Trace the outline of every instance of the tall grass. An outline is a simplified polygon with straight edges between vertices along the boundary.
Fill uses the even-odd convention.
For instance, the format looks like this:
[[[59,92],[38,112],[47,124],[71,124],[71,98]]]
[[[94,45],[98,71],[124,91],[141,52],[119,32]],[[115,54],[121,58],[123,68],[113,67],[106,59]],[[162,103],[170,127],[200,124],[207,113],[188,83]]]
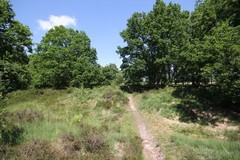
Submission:
[[[173,88],[163,88],[165,89],[149,91],[142,94],[140,98],[141,98],[139,105],[139,108],[150,113],[158,113],[162,116],[166,117],[167,118],[174,118],[179,115],[178,114],[176,111],[177,109],[177,104],[181,103],[179,102],[181,101],[177,98],[173,98],[175,97],[171,96]]]
[[[240,155],[240,134],[239,123],[233,123],[231,120],[231,115],[225,113],[225,111],[215,107],[208,97],[204,94],[203,90],[194,89],[194,92],[190,92],[192,89],[183,90],[185,89],[180,90],[173,88],[166,88],[164,89],[148,91],[144,93],[134,95],[142,115],[146,118],[148,125],[156,136],[157,141],[165,155],[165,159],[172,160],[184,159],[193,160],[209,159],[213,160],[226,159],[239,159]],[[225,119],[229,120],[229,123],[223,123],[224,118]],[[220,123],[223,127],[217,127]]]
[[[188,159],[192,158],[197,159],[209,159],[213,160],[224,159],[230,159],[235,160],[239,159],[240,155],[240,144],[230,141],[219,140],[211,138],[205,139],[201,139],[181,134],[176,134],[171,137],[172,142],[174,142],[179,148],[179,149],[183,151],[182,155],[183,157]]]
[[[44,157],[49,159],[137,159],[143,159],[142,154],[141,141],[138,137],[133,120],[129,112],[127,112],[127,106],[128,98],[116,87],[109,86],[92,89],[70,88],[63,90],[53,90],[49,89],[17,91],[8,95],[5,105],[7,111],[6,118],[16,124],[24,130],[21,143],[16,146],[5,147],[6,152],[0,152],[0,157],[10,159],[44,159]],[[15,149],[14,155],[7,154],[7,150]]]

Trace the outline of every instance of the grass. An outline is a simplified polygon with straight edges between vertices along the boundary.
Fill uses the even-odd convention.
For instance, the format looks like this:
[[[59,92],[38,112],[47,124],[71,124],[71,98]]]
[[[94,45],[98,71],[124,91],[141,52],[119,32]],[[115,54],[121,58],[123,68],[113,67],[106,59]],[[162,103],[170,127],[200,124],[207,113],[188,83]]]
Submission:
[[[70,88],[64,90],[54,90],[48,89],[19,91],[9,94],[5,103],[6,113],[5,118],[10,122],[23,130],[20,143],[11,146],[5,145],[0,147],[0,158],[3,159],[143,159],[141,145],[141,141],[137,134],[135,125],[131,115],[127,110],[127,106],[128,98],[116,87],[109,86],[92,89]]]
[[[239,150],[240,152],[240,147],[239,143],[235,143],[231,141],[218,140],[213,138],[203,139],[201,139],[181,134],[176,134],[171,137],[172,142],[176,144],[177,146],[182,148],[184,154],[183,157],[188,159],[192,159],[190,157],[197,159],[238,159],[240,155]],[[189,149],[191,152],[193,153],[189,153]]]
[[[239,122],[232,113],[236,115],[240,113],[236,111],[222,108],[214,105],[207,95],[204,95],[204,91],[199,92],[194,88],[194,94],[187,89],[187,90],[169,87],[164,89],[148,91],[140,94],[135,94],[135,98],[138,103],[138,107],[144,116],[149,127],[156,138],[157,142],[165,156],[165,160],[172,160],[185,159],[194,160],[209,159],[213,160],[226,159],[239,159],[240,155],[240,127]]]
[[[140,95],[142,100],[139,106],[140,109],[146,111],[150,113],[158,113],[162,116],[166,117],[167,118],[173,118],[177,116],[179,114],[175,111],[177,110],[176,104],[179,104],[179,99],[172,96],[171,97],[172,89],[173,88],[165,88],[160,91],[158,90],[154,90],[146,92]]]

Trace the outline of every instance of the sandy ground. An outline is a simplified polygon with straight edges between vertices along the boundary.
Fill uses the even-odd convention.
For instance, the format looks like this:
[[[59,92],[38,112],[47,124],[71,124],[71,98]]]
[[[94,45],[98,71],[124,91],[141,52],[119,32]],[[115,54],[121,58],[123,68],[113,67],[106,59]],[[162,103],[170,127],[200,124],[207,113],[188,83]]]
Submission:
[[[135,123],[136,123],[138,128],[139,134],[142,140],[143,153],[146,160],[162,160],[164,159],[164,155],[160,152],[160,148],[156,145],[154,138],[151,134],[146,127],[146,126],[143,119],[135,106],[134,102],[132,97],[129,97],[129,107],[130,107],[135,119]]]

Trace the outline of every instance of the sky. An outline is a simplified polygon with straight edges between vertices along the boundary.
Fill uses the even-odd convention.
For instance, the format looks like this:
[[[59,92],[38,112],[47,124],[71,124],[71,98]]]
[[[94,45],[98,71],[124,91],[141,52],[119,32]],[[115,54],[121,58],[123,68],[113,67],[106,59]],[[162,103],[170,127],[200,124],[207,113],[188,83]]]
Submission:
[[[113,63],[119,67],[121,64],[121,60],[119,56],[116,52],[118,46],[124,47],[125,45],[119,33],[125,29],[126,29],[127,20],[136,12],[148,12],[153,9],[153,6],[157,0],[10,0],[16,15],[15,19],[19,20],[23,24],[29,27],[33,34],[32,38],[34,43],[39,43],[48,30],[56,26],[61,25],[78,30],[85,31],[88,36],[91,40],[91,46],[97,49],[98,63],[103,66]],[[195,3],[195,0],[172,0],[172,2],[180,4],[183,11],[184,10],[193,11]],[[171,0],[164,0],[167,5]]]

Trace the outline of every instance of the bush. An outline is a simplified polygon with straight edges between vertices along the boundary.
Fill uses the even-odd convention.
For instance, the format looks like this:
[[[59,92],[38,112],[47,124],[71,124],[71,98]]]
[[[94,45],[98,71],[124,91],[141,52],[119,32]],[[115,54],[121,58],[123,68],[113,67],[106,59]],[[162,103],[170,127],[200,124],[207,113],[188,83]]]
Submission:
[[[23,159],[34,159],[38,160],[43,159],[54,159],[56,157],[55,153],[52,149],[52,148],[47,142],[40,140],[33,140],[21,146],[21,149],[20,154]]]
[[[12,160],[19,159],[19,153],[18,149],[8,145],[0,145],[0,159],[3,160]]]
[[[67,134],[63,134],[61,137],[61,142],[63,146],[64,151],[71,154],[72,153],[76,151],[80,151],[81,149],[81,142],[75,138],[75,136],[71,133],[65,133]]]
[[[96,108],[108,109],[112,108],[113,104],[112,101],[108,100],[101,100],[103,101],[98,101],[96,105]]]
[[[83,142],[85,147],[86,151],[91,153],[98,152],[102,150],[106,150],[106,148],[108,148],[107,142],[105,140],[103,136],[99,133],[91,133],[89,134],[84,136]]]
[[[43,116],[40,112],[34,111],[30,109],[24,109],[26,110],[19,111],[18,110],[15,114],[17,118],[18,121],[23,122],[30,122],[37,121],[35,122],[43,120]]]
[[[22,135],[24,131],[23,128],[21,128],[15,125],[9,123],[5,123],[7,124],[3,126],[2,125],[0,133],[1,135],[0,139],[2,144],[4,144],[15,145],[20,143],[22,139]]]
[[[0,143],[6,145],[15,145],[19,143],[21,141],[23,132],[24,132],[23,128],[21,128],[13,123],[12,119],[9,119],[9,113],[4,110],[6,109],[1,108],[0,111]]]

